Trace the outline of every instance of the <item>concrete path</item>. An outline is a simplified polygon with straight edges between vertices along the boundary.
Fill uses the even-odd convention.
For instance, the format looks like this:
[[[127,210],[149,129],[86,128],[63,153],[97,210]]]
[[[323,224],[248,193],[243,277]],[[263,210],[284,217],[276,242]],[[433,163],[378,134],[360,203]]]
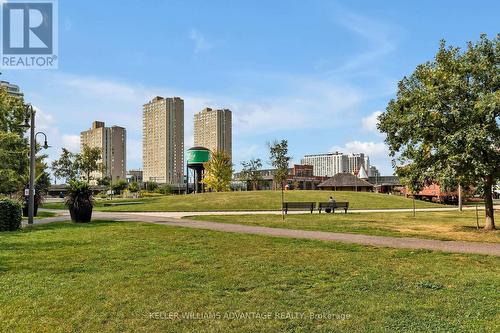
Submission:
[[[455,253],[480,254],[487,255],[500,256],[500,244],[490,243],[434,240],[404,237],[396,237],[376,236],[355,234],[300,230],[243,225],[189,220],[156,213],[126,213],[104,212],[93,212],[93,219],[98,219],[120,221],[137,221],[181,227],[210,230],[225,232],[253,234],[266,235],[275,237],[279,237],[320,240],[363,245],[408,249],[422,249]],[[69,219],[69,213],[59,211],[60,215],[56,217],[35,220],[35,224],[41,224],[59,221],[65,221]],[[214,211],[209,213],[213,215]]]

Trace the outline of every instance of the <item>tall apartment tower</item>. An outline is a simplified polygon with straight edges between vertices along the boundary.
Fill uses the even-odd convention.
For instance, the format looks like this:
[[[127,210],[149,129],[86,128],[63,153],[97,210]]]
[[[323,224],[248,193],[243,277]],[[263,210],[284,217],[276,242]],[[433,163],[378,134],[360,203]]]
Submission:
[[[80,133],[80,148],[82,151],[84,146],[101,148],[101,162],[103,166],[103,171],[97,171],[92,173],[93,183],[96,183],[96,180],[107,177],[113,182],[121,179],[126,180],[126,129],[118,126],[106,127],[104,122],[98,121],[93,121],[91,129]]]
[[[206,108],[194,115],[194,146],[201,146],[209,149],[212,151],[225,151],[231,158],[232,154],[232,112],[228,109],[218,109],[214,110],[210,108]]]
[[[184,168],[184,102],[180,97],[166,98],[158,96],[143,106],[143,180],[166,184],[183,184]]]
[[[11,95],[12,96],[19,97],[23,97],[24,95],[21,91],[18,85],[13,84],[9,82],[5,81],[1,80],[3,81],[0,81],[0,87],[6,89],[7,93]]]
[[[360,171],[358,170],[360,170],[362,166],[367,173],[368,171],[370,166],[369,157],[363,153],[354,153],[348,155],[348,172],[351,173],[355,173]]]

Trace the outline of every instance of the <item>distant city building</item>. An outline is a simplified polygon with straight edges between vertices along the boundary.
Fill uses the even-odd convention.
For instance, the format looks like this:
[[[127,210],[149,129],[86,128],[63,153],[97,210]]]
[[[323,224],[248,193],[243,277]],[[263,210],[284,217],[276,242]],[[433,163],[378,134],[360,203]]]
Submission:
[[[228,109],[216,109],[206,108],[194,115],[194,146],[199,146],[207,148],[212,151],[225,151],[231,158],[232,154],[232,112]]]
[[[373,178],[380,177],[381,175],[379,171],[376,167],[377,166],[370,166],[368,173],[369,177],[375,177]]]
[[[301,165],[312,165],[313,167],[314,176],[331,177],[339,173],[348,171],[348,160],[347,155],[337,152],[332,153],[320,154],[309,155],[305,155],[301,160]]]
[[[314,176],[314,167],[311,165],[294,165],[293,167],[288,169],[288,174],[286,182],[286,189],[312,190],[317,189],[317,185],[328,178],[327,177],[319,176]],[[259,171],[259,173],[262,178],[262,180],[257,187],[257,189],[262,190],[278,189],[281,185],[274,182],[275,169],[264,169]],[[241,172],[233,174],[233,180],[236,181],[242,182],[246,181]]]
[[[180,97],[166,98],[158,96],[143,106],[143,180],[169,184],[179,184],[183,183],[184,169],[184,102]]]
[[[301,160],[301,164],[313,165],[314,169],[314,176],[332,177],[337,174],[346,172],[356,174],[360,171],[362,165],[367,173],[369,169],[369,157],[363,153],[347,155],[339,152],[334,152],[332,153],[306,155]]]
[[[14,84],[12,84],[6,81],[0,81],[0,86],[1,88],[5,88],[10,95],[13,96],[19,97],[23,97],[24,95],[20,90],[19,86]]]
[[[348,172],[353,174],[357,174],[360,171],[361,167],[364,167],[365,171],[369,170],[369,157],[367,156],[363,153],[353,153],[355,154],[351,154],[347,155],[348,163],[347,173]]]
[[[126,178],[126,129],[118,126],[106,127],[104,122],[94,121],[90,130],[80,132],[80,147],[82,151],[84,146],[101,149],[101,162],[103,167],[103,171],[97,171],[92,173],[93,183],[95,183],[97,179],[107,178],[112,181],[123,179],[124,181]]]
[[[132,182],[136,182],[140,184],[143,183],[143,171],[139,169],[132,169],[127,172],[127,177],[126,175],[127,181],[127,182],[131,183]]]

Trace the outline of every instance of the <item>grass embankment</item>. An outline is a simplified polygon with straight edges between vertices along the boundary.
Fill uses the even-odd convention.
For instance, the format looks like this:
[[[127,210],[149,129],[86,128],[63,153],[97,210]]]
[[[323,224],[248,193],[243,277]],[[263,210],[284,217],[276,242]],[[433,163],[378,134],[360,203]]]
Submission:
[[[188,217],[191,219],[227,223],[261,226],[294,229],[363,234],[385,236],[428,238],[432,239],[489,242],[500,242],[500,230],[490,232],[476,229],[476,219],[474,211],[447,211],[443,212],[418,212],[414,218],[412,213],[360,213],[338,214],[309,214],[287,215],[283,222],[281,215],[216,215]],[[482,226],[484,221],[484,211],[480,212],[479,225]]]
[[[263,210],[281,210],[281,195],[279,191],[246,191],[240,192],[206,193],[201,194],[177,195],[138,199],[116,200],[111,201],[98,200],[94,209],[102,211],[239,211],[248,210],[252,211]],[[328,201],[329,196],[333,196],[337,201],[348,201],[351,209],[379,209],[402,208],[413,208],[412,200],[403,197],[383,194],[358,192],[303,191],[287,191],[285,195],[285,201],[310,201],[315,202]],[[416,201],[416,208],[422,208],[443,207],[440,205],[423,201]],[[46,203],[43,208],[64,209],[63,203]],[[142,204],[111,206],[105,207],[104,203],[142,202]]]
[[[498,311],[500,274],[500,259],[495,257],[377,248],[316,241],[299,240],[176,228],[152,224],[97,222],[86,224],[56,223],[35,227],[30,231],[0,233],[0,321],[2,330],[6,332],[130,331],[243,331],[247,332],[308,331],[402,331],[411,332],[434,331],[495,331],[500,319]],[[234,319],[237,313],[255,317],[259,315],[260,319]],[[187,313],[195,314],[200,319],[182,319]],[[281,318],[288,313],[296,316],[292,319]],[[311,314],[323,317],[311,320]]]

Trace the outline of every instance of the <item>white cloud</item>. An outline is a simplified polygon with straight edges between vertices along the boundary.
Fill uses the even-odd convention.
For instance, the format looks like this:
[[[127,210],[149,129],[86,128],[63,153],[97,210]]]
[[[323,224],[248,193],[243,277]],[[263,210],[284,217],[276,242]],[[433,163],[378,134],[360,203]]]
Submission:
[[[380,134],[380,133],[377,128],[378,118],[382,113],[381,111],[376,111],[366,117],[362,118],[362,128],[366,131]]]
[[[72,152],[79,152],[80,148],[80,136],[78,135],[73,135],[65,134],[63,135],[62,136],[62,146]]]
[[[330,149],[330,151],[337,151],[345,153],[364,153],[371,157],[385,157],[389,158],[389,154],[386,145],[382,142],[369,142],[355,141],[351,141],[342,146],[335,146]]]
[[[202,51],[208,50],[212,48],[212,46],[201,33],[197,30],[193,28],[190,32],[190,36],[189,34],[190,39],[194,41],[194,53],[198,53]]]

